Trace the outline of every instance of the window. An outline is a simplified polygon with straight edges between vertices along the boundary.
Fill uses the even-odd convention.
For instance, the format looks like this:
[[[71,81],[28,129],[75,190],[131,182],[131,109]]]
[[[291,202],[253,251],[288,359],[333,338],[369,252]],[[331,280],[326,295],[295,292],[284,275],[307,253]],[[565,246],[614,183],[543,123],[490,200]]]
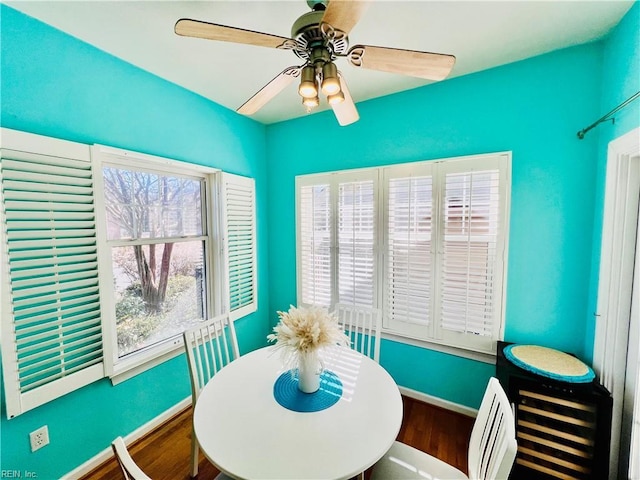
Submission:
[[[203,218],[206,182],[206,178],[190,178],[177,175],[133,170],[131,168],[104,164],[102,168],[107,241],[109,249],[113,285],[118,359],[171,338],[207,317],[209,292],[207,279],[208,271],[205,265],[208,245],[207,226]]]
[[[297,234],[299,275],[298,280],[299,303],[307,305],[315,304],[329,308],[338,303],[356,304],[372,307],[377,303],[377,264],[374,260],[377,252],[377,232],[376,227],[377,175],[375,171],[360,171],[336,174],[300,177],[296,178],[298,194],[297,213],[298,223]]]
[[[106,376],[125,378],[182,351],[181,334],[186,327],[207,317],[226,312],[235,320],[256,310],[255,187],[252,179],[221,172],[214,169],[105,147],[85,145],[2,128],[3,145],[0,154],[0,319],[4,389],[8,418],[13,417]]]
[[[433,279],[432,238],[432,201],[433,195],[431,171],[431,164],[414,166],[403,166],[384,171],[387,188],[386,202],[387,226],[387,239],[386,246],[387,260],[385,268],[387,282],[385,291],[386,315],[383,325],[412,333],[413,330],[418,337],[423,331],[433,337],[431,304]]]
[[[299,303],[318,304],[330,308],[339,303],[379,307],[383,312],[383,332],[487,353],[495,352],[496,341],[500,338],[504,313],[504,287],[509,191],[510,154],[493,154],[455,159],[398,165],[380,168],[297,177],[298,287]]]
[[[109,376],[116,377],[126,372],[136,372],[181,351],[183,331],[207,318],[228,311],[232,320],[256,310],[255,226],[254,181],[250,179],[184,163],[100,146],[94,146],[95,170],[100,172],[98,202],[103,208],[98,209],[98,229],[102,262],[101,289],[112,301],[101,310],[105,335],[105,368]]]
[[[358,304],[370,306],[374,304],[374,250],[375,246],[374,197],[374,180],[361,180],[363,181],[340,182],[338,186],[337,263],[338,303]]]

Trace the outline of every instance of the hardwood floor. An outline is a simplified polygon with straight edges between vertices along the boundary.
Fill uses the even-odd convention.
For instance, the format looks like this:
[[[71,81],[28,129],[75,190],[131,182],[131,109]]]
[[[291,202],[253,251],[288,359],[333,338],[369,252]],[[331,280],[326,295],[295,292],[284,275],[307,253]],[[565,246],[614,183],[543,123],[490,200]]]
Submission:
[[[469,417],[430,405],[407,397],[403,397],[404,416],[398,440],[427,452],[466,472],[467,466],[467,447],[474,419]],[[129,447],[130,454],[143,471],[154,480],[186,480],[190,479],[189,472],[191,425],[191,408],[187,408],[160,427]],[[112,458],[82,478],[82,480],[110,480],[123,478],[117,462]],[[201,454],[198,479],[212,479],[219,473]]]

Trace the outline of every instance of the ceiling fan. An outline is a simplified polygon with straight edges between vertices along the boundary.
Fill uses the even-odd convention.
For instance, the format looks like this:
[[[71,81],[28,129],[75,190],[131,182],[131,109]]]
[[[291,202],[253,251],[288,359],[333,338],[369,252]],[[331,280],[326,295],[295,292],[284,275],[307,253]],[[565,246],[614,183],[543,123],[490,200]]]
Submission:
[[[298,91],[308,111],[319,105],[319,91],[325,95],[340,125],[344,126],[353,123],[360,118],[343,76],[335,64],[336,58],[344,57],[355,67],[384,71],[432,80],[442,80],[449,74],[455,62],[455,57],[450,55],[367,45],[356,45],[350,48],[348,35],[368,6],[368,2],[352,0],[306,0],[312,11],[302,15],[293,24],[290,38],[185,18],[178,20],[175,25],[175,33],[183,36],[253,45],[293,51],[304,62],[300,65],[287,67],[240,107],[236,112],[251,116],[300,76]]]

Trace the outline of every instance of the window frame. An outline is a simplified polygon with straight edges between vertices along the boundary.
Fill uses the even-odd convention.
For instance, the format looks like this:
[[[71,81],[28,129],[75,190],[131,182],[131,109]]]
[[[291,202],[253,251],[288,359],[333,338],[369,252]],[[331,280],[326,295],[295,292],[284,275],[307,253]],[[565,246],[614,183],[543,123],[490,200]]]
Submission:
[[[335,212],[337,208],[337,185],[347,178],[360,179],[373,175],[379,176],[375,214],[378,244],[374,256],[374,268],[377,273],[377,285],[374,292],[375,306],[383,312],[382,334],[386,338],[479,360],[489,362],[496,356],[497,341],[503,339],[505,325],[509,227],[511,196],[511,174],[512,152],[500,152],[405,163],[368,168],[338,171],[297,176],[295,191],[296,219],[296,253],[297,267],[296,271],[297,299],[300,304],[303,297],[303,282],[301,268],[300,222],[301,218],[300,187],[318,184],[329,184],[332,190],[330,208],[333,213],[331,224],[332,247],[336,246],[337,222]],[[498,169],[499,185],[499,224],[498,229],[499,235],[494,262],[496,286],[492,293],[495,309],[490,337],[477,336],[489,340],[476,342],[462,340],[449,332],[444,332],[440,322],[440,313],[435,311],[437,303],[431,298],[429,308],[431,321],[429,326],[416,326],[417,328],[399,328],[395,325],[390,325],[385,307],[387,301],[388,221],[389,178],[403,178],[394,172],[403,172],[411,175],[420,172],[418,176],[430,176],[432,180],[432,210],[431,271],[433,275],[431,281],[431,291],[436,295],[440,294],[440,267],[444,236],[442,204],[444,200],[446,174],[450,174]],[[334,268],[331,286],[332,302],[329,308],[335,308],[337,288]],[[336,265],[336,248],[331,249],[331,264]],[[473,334],[460,334],[469,339]]]
[[[200,179],[204,182],[203,195],[203,235],[192,240],[201,240],[205,243],[204,261],[207,277],[207,301],[208,309],[206,316],[211,317],[222,313],[226,307],[224,287],[224,267],[219,254],[222,250],[220,237],[221,207],[218,201],[218,184],[217,177],[222,171],[213,168],[161,157],[124,150],[102,145],[95,145],[90,149],[95,176],[96,232],[99,260],[99,278],[100,290],[104,298],[114,298],[114,293],[111,249],[113,245],[107,240],[103,166],[123,167],[127,169],[189,178]],[[105,373],[115,385],[182,353],[183,347],[183,340],[181,335],[174,336],[126,355],[122,358],[118,358],[117,337],[117,330],[115,322],[115,306],[109,302],[102,307],[103,342]],[[118,243],[132,245],[136,242],[116,241]]]

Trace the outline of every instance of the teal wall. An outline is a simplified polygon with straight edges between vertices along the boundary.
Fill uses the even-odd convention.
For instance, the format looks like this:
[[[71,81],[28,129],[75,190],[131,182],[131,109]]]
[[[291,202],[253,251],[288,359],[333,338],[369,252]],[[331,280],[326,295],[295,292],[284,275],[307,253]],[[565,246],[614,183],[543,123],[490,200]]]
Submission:
[[[242,352],[263,346],[269,329],[268,306],[268,276],[266,221],[267,192],[265,151],[266,128],[257,123],[126,63],[5,6],[1,6],[1,126],[84,143],[99,143],[220,168],[233,173],[254,177],[257,187],[259,299],[259,311],[236,323]],[[102,380],[8,421],[3,396],[1,416],[1,470],[33,471],[40,480],[56,479],[105,449],[117,435],[126,435],[190,395],[186,360],[180,356],[114,387],[109,380]],[[45,424],[49,426],[50,445],[34,453],[30,453],[28,433]]]
[[[283,309],[296,300],[295,279],[294,176],[302,174],[509,150],[513,152],[511,207],[505,341],[536,343],[586,356],[585,337],[593,227],[594,191],[597,162],[597,138],[577,139],[575,132],[598,115],[601,92],[602,44],[594,43],[555,52],[505,66],[358,104],[361,120],[350,127],[339,127],[329,112],[269,126],[267,131],[269,172],[269,218],[278,218],[278,229],[269,229],[270,245],[280,244],[270,252],[271,281],[270,302],[273,309]],[[477,407],[494,366],[384,340],[381,351],[381,362],[401,385],[468,406]]]
[[[494,69],[358,104],[361,121],[344,129],[337,126],[331,111],[267,127],[267,154],[269,165],[270,219],[277,215],[279,229],[269,229],[270,245],[280,245],[270,251],[271,281],[270,301],[273,309],[281,309],[296,301],[295,278],[294,179],[296,175],[507,150],[513,151],[509,257],[505,340],[540,344],[570,352],[590,362],[593,355],[593,338],[602,209],[606,143],[639,125],[639,101],[616,116],[616,125],[604,124],[580,141],[575,133],[639,90],[640,7],[637,1],[621,22],[603,41],[562,50]],[[494,366],[387,340],[382,343],[381,361],[400,385],[471,407],[477,407]]]
[[[602,77],[602,91],[598,115],[584,125],[592,123],[606,114],[640,90],[640,2],[636,1],[628,13],[604,41]],[[593,254],[591,266],[591,277],[588,315],[586,319],[587,330],[585,337],[585,349],[593,345],[595,334],[595,317],[591,314],[597,311],[597,296],[600,256],[600,248],[603,219],[604,197],[608,143],[630,131],[640,126],[640,98],[636,100],[614,115],[615,122],[605,122],[586,134],[596,138],[598,142],[598,159],[595,198],[593,242]],[[591,351],[587,359],[592,360],[593,352]]]

